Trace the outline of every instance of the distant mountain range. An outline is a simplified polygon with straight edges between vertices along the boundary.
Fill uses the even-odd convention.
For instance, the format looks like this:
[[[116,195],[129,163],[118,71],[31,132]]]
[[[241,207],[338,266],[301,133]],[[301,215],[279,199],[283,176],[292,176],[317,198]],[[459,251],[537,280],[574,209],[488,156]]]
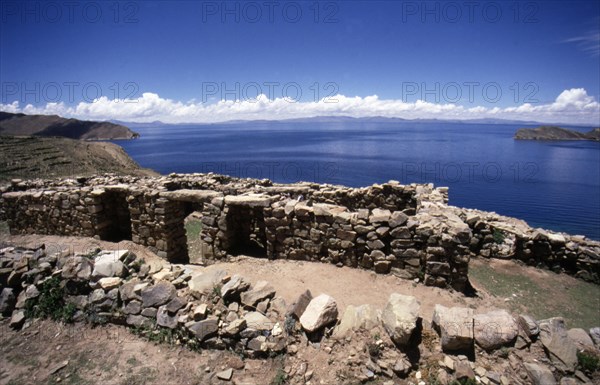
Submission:
[[[585,140],[600,141],[600,128],[596,128],[588,132],[583,132],[571,130],[555,126],[543,126],[532,129],[526,128],[520,129],[517,131],[514,138],[518,140]]]
[[[68,119],[53,115],[34,115],[16,114],[4,112],[0,112],[0,134],[7,135],[30,136],[43,136],[48,137],[52,136],[63,137],[74,139],[91,140],[100,140],[133,139],[139,137],[138,133],[134,132],[124,125],[108,122],[86,121],[74,119]]]
[[[111,120],[112,123],[126,125],[133,128],[156,127],[174,125],[188,125],[195,124],[202,125],[225,124],[260,123],[276,123],[280,122],[303,123],[334,123],[357,122],[386,123],[412,123],[448,123],[471,124],[504,124],[527,125],[539,125],[543,123],[533,121],[511,120],[486,118],[482,119],[458,120],[424,119],[408,119],[388,117],[364,117],[358,118],[347,116],[315,116],[317,117],[284,119],[278,120],[232,120],[216,123],[166,123],[159,121],[155,121],[147,123],[126,122],[117,120]]]

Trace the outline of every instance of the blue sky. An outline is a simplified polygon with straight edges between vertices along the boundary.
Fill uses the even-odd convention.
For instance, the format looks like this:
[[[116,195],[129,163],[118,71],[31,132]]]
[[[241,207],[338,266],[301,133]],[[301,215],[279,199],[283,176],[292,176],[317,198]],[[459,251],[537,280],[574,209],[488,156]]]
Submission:
[[[465,118],[498,117],[597,124],[600,95],[600,1],[473,1],[469,2],[399,1],[216,1],[82,1],[73,7],[71,2],[22,2],[2,0],[0,34],[0,78],[2,85],[0,108],[9,111],[40,112],[94,118],[136,120],[204,121],[243,118],[273,118],[329,115]],[[119,103],[114,100],[129,99],[130,103]],[[261,92],[268,100],[256,98]]]

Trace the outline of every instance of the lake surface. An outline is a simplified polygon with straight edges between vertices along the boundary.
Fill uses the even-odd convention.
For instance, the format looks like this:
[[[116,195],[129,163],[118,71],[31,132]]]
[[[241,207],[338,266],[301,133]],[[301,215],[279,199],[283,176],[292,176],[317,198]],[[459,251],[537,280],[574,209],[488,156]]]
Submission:
[[[362,122],[252,122],[204,125],[187,125],[135,128],[142,136],[139,140],[118,142],[139,165],[164,173],[214,172],[241,177],[265,178],[284,183],[300,181],[339,184],[357,187],[394,180],[404,183],[418,182],[450,187],[449,196],[451,205],[481,209],[524,219],[532,226],[583,235],[600,240],[600,143],[588,141],[558,142],[514,141],[513,134],[521,125],[393,122]]]

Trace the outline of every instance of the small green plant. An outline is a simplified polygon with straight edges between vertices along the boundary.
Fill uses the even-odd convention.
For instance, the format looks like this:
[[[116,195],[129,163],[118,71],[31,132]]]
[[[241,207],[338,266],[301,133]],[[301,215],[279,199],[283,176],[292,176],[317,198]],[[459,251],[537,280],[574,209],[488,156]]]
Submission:
[[[285,317],[284,325],[284,329],[288,335],[293,335],[295,332],[296,319],[293,316],[289,315]]]
[[[102,250],[99,248],[93,248],[89,250],[88,251],[88,252],[82,255],[82,256],[86,258],[92,259]]]
[[[497,353],[500,358],[508,358],[510,351],[510,350],[508,347],[504,346],[498,350],[498,353]]]
[[[283,369],[281,368],[280,367],[274,377],[270,383],[270,385],[284,385],[288,383],[287,381],[288,381],[287,375]]]
[[[130,266],[135,272],[139,272],[140,271],[143,264],[144,263],[142,259],[136,259]]]
[[[77,309],[73,304],[68,304],[64,302],[65,291],[61,284],[59,277],[52,277],[42,283],[39,289],[40,293],[38,297],[27,301],[25,308],[25,316],[28,318],[40,317],[38,318],[50,318],[56,321],[62,321],[66,323],[71,323]]]
[[[103,315],[99,314],[94,306],[87,306],[84,312],[86,321],[92,325],[92,327],[94,327],[100,325],[104,325],[108,323],[108,318]]]
[[[458,380],[454,380],[448,385],[477,385],[477,383],[475,379],[471,378],[463,378]]]
[[[369,343],[371,342],[367,343],[367,350],[370,356],[374,358],[375,358],[379,357],[381,352],[381,348],[379,344],[375,343]]]
[[[215,285],[214,287],[213,285],[213,295],[216,297],[221,297],[221,287],[219,285]]]
[[[140,362],[133,356],[126,360],[128,365],[132,366],[136,366],[140,365]]]
[[[442,385],[441,381],[438,379],[437,374],[430,372],[428,378],[428,384],[431,385]]]
[[[174,329],[162,328],[155,325],[149,325],[131,328],[132,333],[157,344],[184,345],[192,351],[201,351],[200,341],[186,331],[178,328]]]
[[[600,370],[600,358],[595,354],[583,351],[577,353],[578,363],[579,368],[584,372],[590,374]]]
[[[493,238],[495,243],[498,244],[503,244],[505,239],[505,235],[502,231],[498,229],[494,229],[493,232]]]

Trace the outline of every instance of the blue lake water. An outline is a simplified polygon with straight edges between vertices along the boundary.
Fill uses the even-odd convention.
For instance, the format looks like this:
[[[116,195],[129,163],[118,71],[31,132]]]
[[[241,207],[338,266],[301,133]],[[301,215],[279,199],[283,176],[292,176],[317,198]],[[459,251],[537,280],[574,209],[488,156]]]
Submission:
[[[587,141],[559,142],[515,141],[512,136],[521,125],[396,122],[358,122],[253,122],[201,125],[187,125],[135,128],[142,135],[139,140],[118,142],[140,165],[164,173],[216,172],[240,177],[269,178],[276,182],[306,181],[337,184],[358,187],[395,180],[405,183],[418,182],[450,187],[450,204],[491,211],[524,219],[532,226],[583,235],[600,240],[600,143]]]

